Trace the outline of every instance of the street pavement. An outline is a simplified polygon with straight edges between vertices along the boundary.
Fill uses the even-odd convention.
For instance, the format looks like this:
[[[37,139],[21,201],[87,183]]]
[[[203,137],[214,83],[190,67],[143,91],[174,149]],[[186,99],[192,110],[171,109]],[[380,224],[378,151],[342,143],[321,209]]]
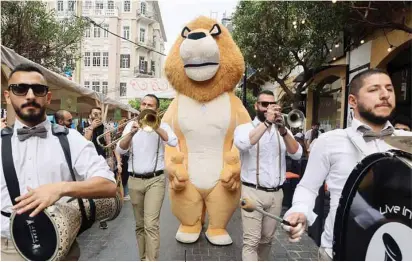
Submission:
[[[233,216],[228,226],[228,230],[233,240],[233,244],[229,246],[212,246],[206,239],[203,232],[200,238],[195,244],[183,244],[176,241],[175,236],[179,224],[178,220],[174,217],[171,211],[167,191],[161,213],[160,226],[161,240],[159,260],[166,261],[208,261],[234,261],[241,260],[242,240],[242,230],[240,210],[238,209]],[[108,229],[105,230],[99,229],[99,223],[95,223],[92,228],[82,234],[78,239],[81,252],[80,260],[86,260],[101,261],[99,260],[135,261],[139,260],[134,228],[134,219],[132,207],[130,201],[126,201],[119,216],[113,221],[108,222]],[[299,243],[292,243],[288,242],[286,233],[279,226],[272,247],[271,260],[317,260],[317,247],[313,240],[305,234]]]

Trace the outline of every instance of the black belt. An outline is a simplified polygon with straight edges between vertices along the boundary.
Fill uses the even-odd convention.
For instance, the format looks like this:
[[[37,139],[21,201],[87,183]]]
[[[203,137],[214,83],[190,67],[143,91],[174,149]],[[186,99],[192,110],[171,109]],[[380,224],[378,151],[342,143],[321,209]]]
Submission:
[[[268,188],[260,186],[256,186],[255,184],[244,182],[242,180],[242,184],[246,186],[251,187],[256,189],[261,190],[268,192],[275,192],[279,191],[282,187],[283,186],[278,186],[274,188]]]
[[[158,170],[158,171],[147,173],[142,174],[138,174],[131,172],[130,171],[129,175],[136,178],[147,179],[153,178],[161,175],[164,173],[164,170]]]
[[[1,211],[1,215],[2,215],[6,217],[10,217],[11,215],[12,214],[7,212]]]

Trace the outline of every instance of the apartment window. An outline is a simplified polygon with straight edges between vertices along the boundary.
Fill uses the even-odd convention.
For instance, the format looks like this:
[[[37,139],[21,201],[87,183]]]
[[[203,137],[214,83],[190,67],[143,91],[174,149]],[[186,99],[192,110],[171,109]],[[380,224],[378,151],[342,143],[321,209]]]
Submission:
[[[155,75],[155,61],[152,60],[151,63],[151,69],[152,75]]]
[[[112,10],[113,8],[114,10],[114,1],[108,1],[108,9]]]
[[[144,58],[145,57],[141,56],[139,58],[139,71],[142,72],[144,71],[144,64],[145,60],[144,62]]]
[[[69,1],[68,2],[68,11],[74,11],[75,9],[76,1],[71,0]]]
[[[95,5],[95,9],[100,10],[104,9],[103,8],[103,2],[99,1],[96,1]]]
[[[85,9],[88,10],[92,9],[92,2],[88,0],[89,1],[85,1]]]
[[[93,52],[93,66],[95,67],[99,67],[100,65],[100,56],[101,56],[100,52]]]
[[[90,28],[86,28],[85,31],[85,36],[86,38],[90,38]]]
[[[146,13],[146,4],[147,3],[143,2],[141,4],[141,14],[145,15]]]
[[[100,92],[100,82],[98,81],[93,81],[92,84],[92,90],[98,92]]]
[[[122,97],[126,96],[127,90],[126,83],[120,83],[120,96]]]
[[[130,54],[121,54],[120,57],[120,61],[121,63],[120,68],[130,68]]]
[[[109,25],[107,24],[103,24],[102,28],[103,27],[104,28],[103,32],[103,36],[104,38],[108,38],[109,32],[108,33],[109,27]]]
[[[102,92],[103,94],[107,94],[108,92],[108,83],[109,82],[106,81],[102,82]]]
[[[94,28],[94,37],[96,38],[100,38],[100,28],[96,26]]]
[[[109,59],[109,53],[107,52],[103,52],[103,67],[108,67]]]
[[[141,28],[140,29],[140,42],[145,42],[145,29]]]
[[[130,33],[130,27],[128,26],[123,26],[123,38],[128,39],[129,39]]]
[[[85,52],[84,59],[84,64],[86,67],[90,66],[90,52]]]
[[[84,81],[84,87],[86,88],[90,88],[90,82],[88,81]]]
[[[64,10],[63,5],[63,1],[58,1],[57,4],[57,10],[59,11],[63,11]]]
[[[131,2],[129,0],[125,0],[124,3],[124,12],[130,12],[131,6]]]

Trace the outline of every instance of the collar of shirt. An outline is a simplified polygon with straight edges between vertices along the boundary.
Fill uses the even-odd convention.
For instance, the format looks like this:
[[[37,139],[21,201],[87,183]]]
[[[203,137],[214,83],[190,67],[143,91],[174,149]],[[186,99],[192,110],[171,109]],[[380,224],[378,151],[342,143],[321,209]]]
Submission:
[[[372,128],[368,125],[363,123],[359,120],[355,118],[352,121],[352,123],[351,128],[356,132],[361,132],[357,129],[362,126],[366,128],[367,129],[372,130]],[[388,128],[389,127],[393,128],[392,124],[388,121],[385,124],[384,128],[381,130],[384,130]]]
[[[46,117],[46,120],[42,122],[35,126],[36,127],[43,126],[48,130],[50,130],[51,124],[51,123]],[[16,118],[14,126],[14,130],[16,130],[20,128],[27,127],[26,125],[25,125],[20,121]]]

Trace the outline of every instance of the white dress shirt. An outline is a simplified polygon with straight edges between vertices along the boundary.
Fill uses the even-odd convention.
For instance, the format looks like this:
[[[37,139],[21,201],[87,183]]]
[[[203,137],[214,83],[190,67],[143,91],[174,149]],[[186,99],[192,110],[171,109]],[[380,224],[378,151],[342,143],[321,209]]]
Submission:
[[[304,213],[308,220],[309,225],[313,224],[317,216],[313,211],[318,191],[325,179],[330,193],[330,210],[325,222],[325,226],[321,238],[321,246],[325,248],[327,253],[332,257],[333,235],[335,216],[342,190],[348,177],[358,162],[359,162],[366,156],[378,152],[384,152],[394,148],[389,145],[379,138],[365,143],[363,135],[358,129],[361,125],[371,130],[370,126],[361,123],[358,119],[353,119],[352,126],[345,129],[337,129],[323,134],[318,138],[311,151],[305,173],[297,187],[294,194],[292,207],[285,214],[285,219],[291,212],[300,212]],[[412,136],[412,133],[401,130],[395,130],[393,135],[400,136]],[[348,132],[357,146],[352,143],[348,136]],[[383,129],[392,126],[388,121]]]
[[[259,185],[268,188],[273,188],[282,185],[285,180],[286,172],[286,152],[292,159],[296,160],[300,159],[302,154],[302,149],[300,145],[297,151],[293,154],[288,153],[283,139],[279,134],[281,150],[281,156],[279,156],[279,141],[276,134],[277,129],[273,126],[263,134],[259,141]],[[241,181],[256,185],[257,152],[257,144],[251,145],[249,135],[252,130],[261,123],[258,118],[254,118],[253,123],[248,123],[240,125],[235,129],[234,138],[234,143],[240,152],[241,166]],[[281,157],[281,168],[279,165],[279,157]],[[279,168],[281,176],[279,181]],[[289,134],[293,136],[291,132],[288,129]]]
[[[51,124],[48,119],[37,126],[44,126],[48,131],[46,138],[41,138],[34,136],[29,138],[24,141],[19,141],[17,134],[17,129],[25,126],[16,119],[14,127],[14,131],[11,139],[13,160],[20,188],[21,195],[27,194],[27,187],[36,188],[44,184],[55,183],[65,181],[72,181],[72,177],[69,169],[61,146],[57,137],[52,134],[51,128]],[[94,177],[103,177],[115,183],[114,175],[110,170],[104,158],[98,155],[92,142],[88,141],[77,131],[70,128],[67,137],[69,142],[72,162],[77,181],[82,181]],[[7,187],[3,170],[3,165],[0,157],[1,187],[1,210],[8,213],[12,212],[12,205]],[[2,237],[10,238],[9,225],[9,218],[1,215],[1,233]],[[67,196],[58,201],[68,200]],[[0,138],[0,148],[2,141]]]
[[[153,172],[155,167],[156,161],[156,156],[158,141],[159,145],[158,159],[155,171],[164,170],[164,154],[165,144],[166,144],[172,147],[177,147],[178,140],[176,136],[168,124],[162,122],[160,126],[164,130],[165,130],[168,136],[168,141],[166,142],[160,138],[160,142],[159,140],[159,135],[155,132],[148,133],[139,128],[138,132],[133,136],[131,143],[132,152],[130,155],[128,163],[128,172],[133,172],[137,174],[141,174],[146,173]],[[126,126],[123,132],[122,136],[124,136],[130,132],[133,122],[129,122]],[[119,146],[120,142],[119,141],[116,148],[117,152],[123,155],[130,150],[124,150]]]

